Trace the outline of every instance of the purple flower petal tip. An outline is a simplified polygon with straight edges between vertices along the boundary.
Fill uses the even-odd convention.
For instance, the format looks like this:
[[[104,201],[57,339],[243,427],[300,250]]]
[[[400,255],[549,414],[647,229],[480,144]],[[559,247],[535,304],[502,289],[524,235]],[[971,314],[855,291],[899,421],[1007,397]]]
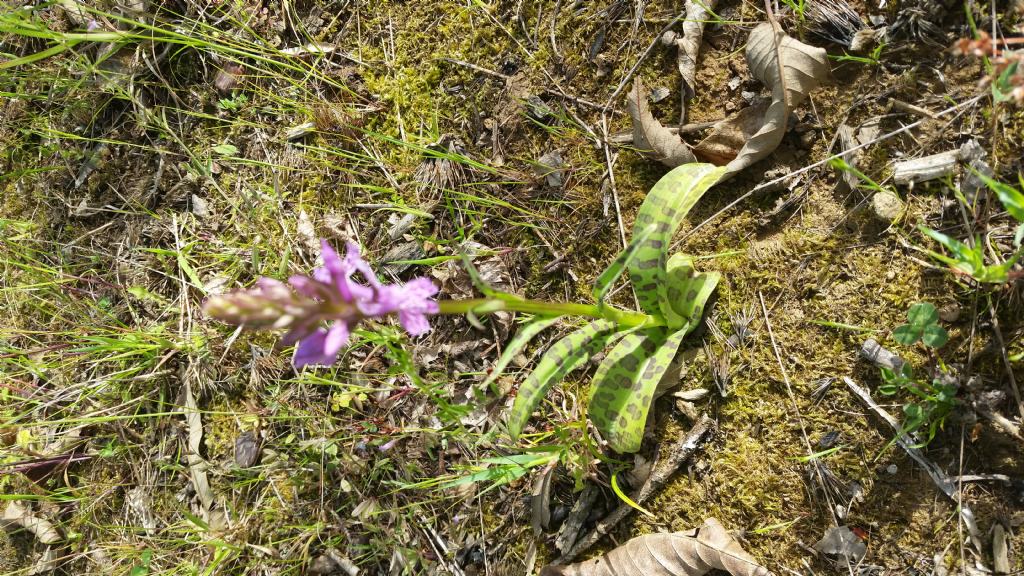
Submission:
[[[324,365],[328,366],[334,363],[337,358],[337,349],[332,355],[327,348],[328,331],[324,329],[318,329],[318,330],[301,340],[296,348],[295,354],[293,358],[293,363],[296,368],[301,368],[310,365]]]
[[[310,276],[294,275],[288,279],[288,284],[268,278],[261,278],[253,288],[214,298],[203,305],[208,314],[234,324],[243,324],[255,328],[289,329],[282,340],[286,345],[297,343],[293,363],[298,368],[312,364],[329,365],[334,363],[340,350],[348,343],[351,332],[358,323],[367,318],[379,318],[392,314],[397,315],[400,323],[410,335],[417,336],[429,332],[430,326],[427,316],[439,312],[439,304],[431,298],[438,293],[438,287],[427,277],[416,278],[404,284],[382,284],[367,261],[362,259],[358,244],[347,242],[345,256],[341,257],[326,240],[321,240],[323,267],[316,268]],[[356,282],[352,277],[358,273],[367,284]]]

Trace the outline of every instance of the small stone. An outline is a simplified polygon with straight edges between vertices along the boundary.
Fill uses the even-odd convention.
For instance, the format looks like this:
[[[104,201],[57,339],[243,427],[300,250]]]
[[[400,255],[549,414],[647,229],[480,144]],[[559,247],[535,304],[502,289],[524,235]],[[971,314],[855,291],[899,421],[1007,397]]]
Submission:
[[[879,219],[890,223],[896,220],[902,214],[904,207],[903,201],[893,192],[887,190],[883,190],[874,194],[872,201],[872,208],[875,214]]]
[[[960,306],[954,303],[941,307],[938,312],[939,317],[943,322],[954,323],[959,320],[961,312]]]
[[[727,85],[729,89],[734,91],[740,87],[742,80],[739,76],[734,76],[728,81]]]
[[[310,564],[307,570],[308,573],[319,576],[324,576],[332,574],[339,573],[338,569],[338,565],[333,559],[326,555],[321,555],[313,560]]]
[[[564,183],[564,160],[560,152],[555,150],[540,157],[537,162],[536,171],[539,175],[545,177],[546,183],[549,187],[556,188],[561,188]]]
[[[205,199],[195,194],[191,194],[191,211],[198,219],[206,219],[210,214],[208,203]]]
[[[838,441],[840,437],[840,432],[835,430],[827,433],[819,440],[819,447],[823,449],[828,449],[833,447]]]
[[[249,468],[256,465],[259,461],[260,457],[261,442],[257,434],[252,431],[246,431],[236,438],[235,445],[235,463],[241,468]]]
[[[526,98],[526,103],[527,113],[530,117],[539,122],[543,122],[552,117],[553,111],[547,103],[538,96],[534,95],[531,95]]]
[[[886,467],[886,472],[890,475],[895,475],[898,471],[898,466],[894,464],[890,464],[890,465]]]
[[[734,103],[730,101],[725,104],[725,110],[730,113],[734,111],[736,107]]]

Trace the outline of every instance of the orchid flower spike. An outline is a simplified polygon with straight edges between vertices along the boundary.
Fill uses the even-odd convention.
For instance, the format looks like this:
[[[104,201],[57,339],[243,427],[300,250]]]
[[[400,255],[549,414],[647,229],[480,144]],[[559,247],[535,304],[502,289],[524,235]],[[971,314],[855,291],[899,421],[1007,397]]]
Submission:
[[[404,284],[384,284],[379,281],[369,264],[361,258],[358,246],[349,241],[344,259],[325,240],[321,240],[323,266],[314,270],[311,276],[293,275],[286,284],[269,278],[261,278],[253,288],[210,298],[203,306],[207,314],[224,322],[259,329],[288,329],[282,342],[297,345],[293,363],[298,368],[312,364],[330,365],[334,363],[341,348],[346,344],[353,329],[362,320],[396,314],[401,325],[414,337],[430,330],[427,316],[439,312],[438,303],[431,299],[439,290],[427,277],[416,278]],[[356,272],[365,280],[365,285],[352,280]]]

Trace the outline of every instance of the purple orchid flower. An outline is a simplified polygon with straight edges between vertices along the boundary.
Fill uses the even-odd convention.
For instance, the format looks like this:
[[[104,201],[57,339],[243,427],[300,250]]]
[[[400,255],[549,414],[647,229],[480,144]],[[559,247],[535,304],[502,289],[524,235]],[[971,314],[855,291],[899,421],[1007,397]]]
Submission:
[[[203,305],[206,313],[225,322],[260,329],[289,329],[283,339],[284,344],[297,344],[293,363],[298,368],[313,364],[329,365],[334,363],[340,350],[348,341],[352,330],[362,320],[396,314],[401,325],[414,337],[430,331],[427,315],[439,313],[438,303],[431,299],[439,290],[428,278],[421,277],[404,284],[384,284],[379,281],[369,264],[361,258],[358,245],[348,242],[345,258],[340,257],[326,241],[321,240],[323,267],[315,269],[311,276],[295,275],[288,279],[288,284],[262,277],[254,288],[211,298]],[[360,273],[367,286],[352,280],[356,273]]]

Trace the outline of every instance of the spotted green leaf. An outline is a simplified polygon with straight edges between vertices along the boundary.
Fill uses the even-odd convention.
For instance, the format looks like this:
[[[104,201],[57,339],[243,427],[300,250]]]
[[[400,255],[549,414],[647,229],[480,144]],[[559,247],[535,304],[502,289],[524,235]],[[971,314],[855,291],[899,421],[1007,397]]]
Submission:
[[[694,270],[691,257],[678,252],[668,260],[664,294],[666,299],[661,303],[668,326],[672,329],[685,329],[687,333],[694,329],[702,317],[705,305],[720,280],[720,274],[716,272],[699,273]]]
[[[558,341],[542,356],[536,367],[520,387],[508,419],[508,428],[511,439],[518,437],[533,411],[552,384],[561,380],[570,372],[582,365],[596,352],[602,350],[615,335],[618,330],[616,323],[605,320],[596,320],[571,333]]]
[[[538,318],[528,323],[518,330],[515,336],[505,347],[501,355],[493,367],[490,374],[481,385],[481,389],[485,389],[493,383],[502,373],[511,361],[529,342],[536,335],[559,320],[561,316]]]
[[[663,315],[662,302],[666,301],[665,288],[667,249],[675,232],[683,219],[696,202],[725,172],[725,168],[701,163],[688,163],[675,168],[662,177],[649,192],[636,217],[632,236],[636,236],[651,225],[655,225],[654,232],[640,244],[635,257],[628,265],[630,279],[643,310],[650,314]]]
[[[598,278],[594,283],[593,296],[598,303],[602,302],[607,292],[625,269],[636,257],[638,252],[642,245],[656,229],[656,225],[653,224],[634,234],[629,244]]]
[[[636,452],[640,448],[644,426],[652,404],[657,386],[674,358],[688,330],[678,330],[671,333],[660,327],[628,333],[614,346],[597,370],[591,392],[588,409],[590,417],[612,449],[621,453]]]

